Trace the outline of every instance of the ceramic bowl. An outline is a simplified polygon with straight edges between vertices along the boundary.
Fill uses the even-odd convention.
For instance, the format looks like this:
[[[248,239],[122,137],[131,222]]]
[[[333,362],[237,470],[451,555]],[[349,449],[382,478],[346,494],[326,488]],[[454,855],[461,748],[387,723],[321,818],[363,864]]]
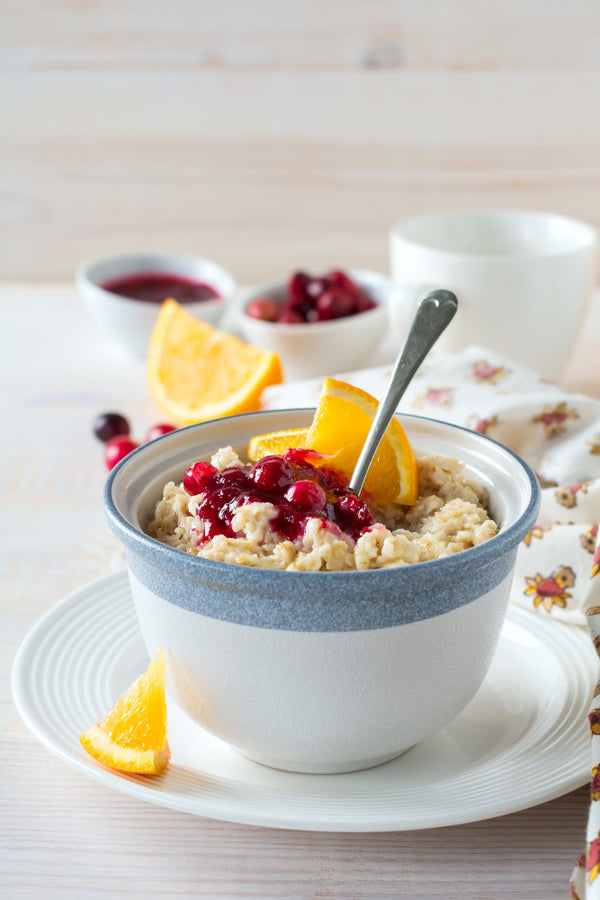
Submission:
[[[505,616],[518,546],[535,521],[540,493],[535,475],[517,455],[485,436],[443,422],[411,416],[399,417],[418,455],[438,453],[464,461],[467,474],[480,480],[490,491],[490,512],[501,527],[497,536],[478,546],[439,560],[373,571],[312,573],[262,570],[197,558],[155,541],[143,533],[166,481],[179,480],[190,463],[230,444],[244,454],[249,440],[255,434],[309,425],[311,410],[288,410],[248,414],[195,425],[168,434],[134,451],[108,475],[103,499],[110,526],[124,546],[139,623],[149,654],[164,646],[168,665],[168,693],[196,723],[255,761],[280,769],[311,773],[334,773],[363,769],[393,758],[443,727],[463,710],[481,685],[493,657]]]
[[[246,293],[241,304],[238,322],[242,334],[246,341],[262,349],[277,353],[282,363],[286,380],[294,380],[340,373],[369,364],[373,354],[384,335],[388,324],[388,304],[391,291],[391,280],[383,274],[361,269],[350,269],[347,274],[378,304],[375,308],[359,314],[324,322],[301,324],[272,323],[253,318],[245,313],[245,308],[255,298],[266,297],[281,301],[286,293],[287,282],[281,281],[261,286]]]
[[[147,344],[160,308],[159,303],[129,299],[104,289],[102,285],[117,279],[142,273],[167,274],[210,286],[218,294],[218,298],[193,302],[187,302],[184,307],[196,317],[212,325],[217,325],[236,292],[236,283],[232,275],[225,269],[211,260],[198,257],[172,254],[135,253],[81,262],[76,271],[75,280],[79,293],[91,314],[104,333],[123,349],[141,359],[145,358]]]

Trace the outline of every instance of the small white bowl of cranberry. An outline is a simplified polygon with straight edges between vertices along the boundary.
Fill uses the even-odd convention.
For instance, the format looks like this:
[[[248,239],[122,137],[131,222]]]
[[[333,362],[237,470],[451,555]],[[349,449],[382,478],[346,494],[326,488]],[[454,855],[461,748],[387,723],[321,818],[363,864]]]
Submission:
[[[345,271],[337,269],[317,276],[300,271],[294,272],[287,282],[274,283],[254,290],[245,296],[239,319],[239,325],[245,339],[251,344],[278,354],[282,363],[286,379],[291,380],[341,373],[374,362],[373,355],[386,330],[389,319],[388,304],[391,288],[391,280],[382,274],[368,270],[352,269]]]
[[[171,296],[184,306],[192,315],[215,326],[225,311],[236,290],[236,282],[230,273],[212,260],[186,255],[148,253],[126,254],[82,262],[76,272],[75,279],[80,295],[100,328],[122,348],[140,359],[145,358],[147,345],[162,302]]]

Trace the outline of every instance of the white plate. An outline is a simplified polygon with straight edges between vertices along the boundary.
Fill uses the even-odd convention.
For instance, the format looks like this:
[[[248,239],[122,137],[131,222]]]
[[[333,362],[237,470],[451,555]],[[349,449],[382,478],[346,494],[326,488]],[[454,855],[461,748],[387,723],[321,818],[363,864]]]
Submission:
[[[496,816],[532,806],[575,789],[589,780],[588,708],[599,663],[585,630],[546,620],[524,610],[511,607],[488,678],[472,702],[450,725],[392,762],[362,772],[329,776],[301,775],[278,771],[253,763],[191,722],[172,701],[168,705],[171,766],[163,775],[154,777],[119,774],[96,763],[79,747],[78,734],[103,715],[148,663],[131,598],[126,572],[122,571],[94,582],[71,594],[39,621],[22,644],[13,667],[13,694],[22,719],[41,742],[70,765],[108,786],[153,803],[205,817],[279,828],[352,832],[408,830],[457,824]]]

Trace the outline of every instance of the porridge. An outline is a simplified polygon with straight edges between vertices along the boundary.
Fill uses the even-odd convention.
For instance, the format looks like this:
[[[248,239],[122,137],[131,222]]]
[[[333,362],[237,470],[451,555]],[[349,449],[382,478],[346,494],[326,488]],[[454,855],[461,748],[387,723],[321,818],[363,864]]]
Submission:
[[[332,571],[376,569],[425,561],[451,555],[486,541],[499,530],[487,510],[487,491],[482,485],[462,474],[462,463],[435,455],[418,459],[420,493],[416,502],[411,508],[377,509],[352,493],[333,470],[312,464],[320,454],[305,450],[289,450],[282,456],[267,456],[252,465],[244,463],[231,446],[218,450],[209,462],[199,461],[188,469],[181,484],[166,483],[147,530],[149,536],[178,549],[204,558],[253,567],[302,571]]]

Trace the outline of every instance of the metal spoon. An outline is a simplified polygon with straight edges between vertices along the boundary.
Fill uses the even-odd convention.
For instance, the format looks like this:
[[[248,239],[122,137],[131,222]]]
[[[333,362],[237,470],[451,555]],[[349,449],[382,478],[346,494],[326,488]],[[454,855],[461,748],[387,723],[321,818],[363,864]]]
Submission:
[[[435,290],[427,295],[419,305],[408,336],[397,360],[385,394],[379,405],[374,419],[350,481],[350,488],[359,494],[374,456],[403,394],[423,360],[452,319],[457,310],[458,302],[457,298],[452,292],[445,290]]]

